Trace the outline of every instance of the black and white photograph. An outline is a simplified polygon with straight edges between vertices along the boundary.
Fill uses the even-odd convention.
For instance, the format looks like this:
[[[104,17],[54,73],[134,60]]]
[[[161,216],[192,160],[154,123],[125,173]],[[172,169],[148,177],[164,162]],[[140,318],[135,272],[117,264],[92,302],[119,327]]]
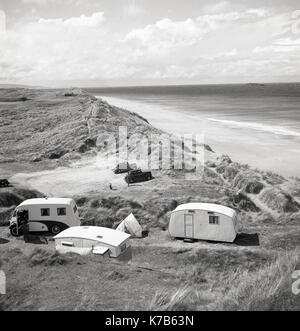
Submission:
[[[146,327],[182,326],[201,327],[200,311],[300,311],[300,0],[0,0],[0,311],[102,311],[98,327]]]

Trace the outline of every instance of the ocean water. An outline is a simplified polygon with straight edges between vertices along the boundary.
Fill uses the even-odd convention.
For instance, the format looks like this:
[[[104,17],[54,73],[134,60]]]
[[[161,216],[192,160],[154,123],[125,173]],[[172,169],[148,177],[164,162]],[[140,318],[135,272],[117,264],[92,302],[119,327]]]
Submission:
[[[205,143],[209,144],[216,152],[230,155],[232,159],[264,170],[276,172],[286,176],[300,176],[300,84],[245,84],[243,85],[215,85],[181,86],[130,87],[110,88],[97,88],[89,89],[90,92],[106,100],[112,104],[138,113],[148,119],[151,124],[168,132],[180,135],[187,134],[204,134]]]

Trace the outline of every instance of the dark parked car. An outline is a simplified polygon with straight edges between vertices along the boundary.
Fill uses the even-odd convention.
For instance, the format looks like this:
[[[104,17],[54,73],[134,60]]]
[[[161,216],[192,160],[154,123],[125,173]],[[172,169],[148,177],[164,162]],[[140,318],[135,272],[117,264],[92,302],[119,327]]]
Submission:
[[[152,173],[149,171],[136,170],[132,170],[126,175],[125,180],[128,184],[130,184],[140,182],[148,181],[153,179]]]
[[[8,187],[10,184],[8,180],[6,179],[0,179],[0,187]]]
[[[114,170],[113,170],[115,174],[118,174],[127,173],[132,170],[135,170],[136,168],[136,164],[131,164],[131,166],[128,162],[126,163],[122,163],[118,164]]]

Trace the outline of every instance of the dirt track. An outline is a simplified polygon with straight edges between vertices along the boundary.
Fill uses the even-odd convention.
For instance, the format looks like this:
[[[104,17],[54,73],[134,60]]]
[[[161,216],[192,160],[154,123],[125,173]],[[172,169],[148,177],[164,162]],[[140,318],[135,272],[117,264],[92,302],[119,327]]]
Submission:
[[[61,167],[54,170],[48,170],[29,173],[18,173],[11,177],[11,182],[15,184],[35,189],[43,193],[48,196],[69,196],[89,194],[93,192],[109,190],[109,183],[112,183],[113,187],[118,189],[126,187],[127,185],[123,178],[125,176],[115,176],[110,166],[98,164],[96,159],[88,161],[75,163],[69,167]]]

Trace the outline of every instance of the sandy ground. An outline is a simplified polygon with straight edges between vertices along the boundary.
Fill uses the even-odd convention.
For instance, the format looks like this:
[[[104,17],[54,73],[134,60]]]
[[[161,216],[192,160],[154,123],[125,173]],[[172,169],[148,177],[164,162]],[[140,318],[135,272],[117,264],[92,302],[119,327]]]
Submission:
[[[109,184],[111,183],[114,189],[120,189],[128,186],[124,180],[125,175],[115,175],[112,170],[114,165],[110,164],[105,164],[97,159],[93,159],[74,163],[69,167],[60,167],[54,170],[49,170],[26,173],[18,173],[12,176],[9,180],[15,185],[19,185],[38,190],[48,196],[57,196],[61,197],[88,194],[99,191],[109,191]]]

